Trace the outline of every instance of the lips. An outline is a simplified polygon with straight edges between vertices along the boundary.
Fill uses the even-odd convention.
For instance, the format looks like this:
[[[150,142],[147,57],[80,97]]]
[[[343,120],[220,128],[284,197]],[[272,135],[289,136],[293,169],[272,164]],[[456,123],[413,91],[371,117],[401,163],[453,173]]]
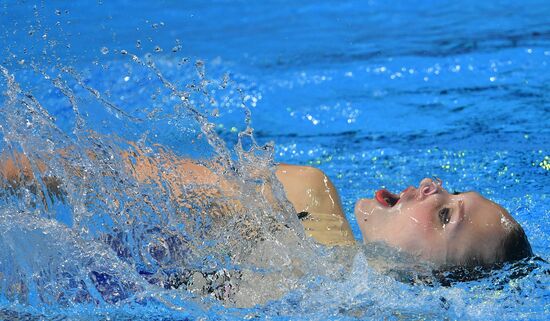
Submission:
[[[386,207],[392,207],[396,205],[399,202],[400,198],[398,195],[392,193],[385,189],[381,189],[383,190],[378,190],[375,194],[375,199],[382,205]]]

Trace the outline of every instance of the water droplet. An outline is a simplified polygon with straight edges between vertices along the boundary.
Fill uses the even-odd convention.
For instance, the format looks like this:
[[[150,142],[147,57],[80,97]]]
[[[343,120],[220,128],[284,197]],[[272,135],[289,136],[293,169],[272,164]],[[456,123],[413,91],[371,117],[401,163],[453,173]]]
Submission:
[[[225,89],[227,87],[229,80],[229,76],[226,72],[223,76],[222,81],[220,85],[220,88]]]
[[[156,52],[162,52],[163,51],[161,47],[157,45],[157,47],[156,45],[154,49],[155,51]]]
[[[59,16],[60,14],[61,16],[61,10],[57,9],[55,10],[55,14]]]
[[[109,49],[107,47],[103,47],[100,49],[101,53],[105,55],[109,53]]]
[[[125,82],[129,81],[130,77],[129,76],[125,76],[124,79]]]
[[[213,117],[217,117],[219,116],[219,112],[218,108],[216,108],[212,110],[212,113],[211,113]]]
[[[136,42],[136,48],[141,48],[141,42],[142,41],[138,40]]]
[[[165,23],[164,25],[164,22],[159,22],[161,23],[153,23],[152,26],[153,29],[156,29],[160,27],[164,27]]]
[[[26,60],[22,59],[17,62],[21,65],[22,65],[26,62],[24,61]]]
[[[177,51],[181,50],[182,46],[181,45],[177,45],[172,48],[172,52],[179,52]]]
[[[120,53],[123,55],[125,55],[129,53],[125,50],[121,50]]]

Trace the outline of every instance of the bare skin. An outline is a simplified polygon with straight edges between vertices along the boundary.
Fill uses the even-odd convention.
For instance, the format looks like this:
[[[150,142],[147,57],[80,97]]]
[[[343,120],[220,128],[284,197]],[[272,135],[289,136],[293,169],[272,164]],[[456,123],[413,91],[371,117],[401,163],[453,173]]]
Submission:
[[[335,187],[328,177],[320,170],[312,167],[281,164],[277,166],[276,176],[283,185],[287,198],[292,204],[297,213],[305,212],[302,221],[306,234],[322,244],[327,245],[349,245],[355,243],[351,229],[342,210],[340,198]],[[181,206],[192,207],[185,202],[184,192],[182,187],[191,184],[202,187],[194,189],[197,198],[206,197],[222,197],[226,200],[216,205],[212,212],[215,215],[223,215],[233,212],[238,212],[241,205],[238,201],[227,201],[238,192],[237,188],[223,177],[216,174],[205,166],[189,159],[177,158],[167,153],[155,158],[147,157],[135,144],[133,151],[122,154],[129,171],[141,182],[154,183],[159,186],[163,186],[162,181],[166,183],[167,188],[165,192],[179,202]],[[22,181],[31,182],[35,181],[29,159],[20,153],[14,159],[5,155],[0,163],[0,173],[13,188],[20,185]],[[266,198],[272,202],[271,186],[262,186],[262,192]],[[48,190],[59,190],[53,179],[52,184],[48,184]],[[39,171],[44,172],[47,168],[39,161]],[[170,171],[162,170],[169,163]]]
[[[348,245],[356,243],[351,229],[342,209],[339,195],[335,187],[328,177],[320,170],[314,167],[279,164],[276,170],[276,176],[283,186],[287,197],[297,213],[305,212],[309,213],[302,220],[306,234],[322,244],[327,245]],[[217,175],[204,166],[187,159],[169,160],[176,165],[176,171],[171,173],[163,173],[163,179],[171,183],[179,198],[178,184],[200,183],[206,186],[219,186],[219,189],[206,188],[205,192],[211,195],[217,194],[227,196],[235,195],[237,189],[223,178]],[[128,161],[131,165],[137,178],[142,181],[159,179],[157,175],[159,164],[149,158],[134,154],[125,156],[134,158],[134,162]],[[262,186],[262,192],[269,201],[271,196],[271,186]],[[238,208],[240,204],[234,203],[229,205]]]
[[[306,234],[314,238],[317,242],[327,245],[349,245],[355,243],[351,229],[346,219],[342,209],[339,194],[335,187],[328,177],[321,170],[311,167],[282,164],[277,167],[276,176],[283,186],[287,197],[298,213],[303,212],[309,213],[302,222],[305,228]]]
[[[382,241],[394,247],[421,258],[442,265],[463,265],[467,263],[484,264],[498,261],[498,252],[499,246],[508,230],[518,224],[506,210],[499,205],[474,192],[461,193],[457,195],[450,194],[438,183],[428,178],[421,181],[420,186],[416,188],[411,186],[401,193],[399,202],[393,206],[389,206],[376,199],[362,199],[356,202],[355,212],[365,243],[376,241]]]
[[[474,192],[451,195],[439,184],[429,179],[424,179],[417,188],[411,186],[398,196],[398,203],[389,205],[378,198],[357,200],[355,214],[365,243],[382,241],[393,247],[425,260],[441,265],[482,264],[498,261],[500,243],[509,230],[518,224],[504,208]],[[320,170],[312,167],[281,164],[276,167],[276,176],[283,186],[287,197],[297,213],[304,212],[302,222],[307,235],[324,245],[350,245],[355,243],[350,226],[345,217],[337,190],[328,177]],[[185,202],[186,196],[182,188],[189,184],[205,186],[197,189],[199,193],[192,196],[201,199],[207,197],[224,199],[212,213],[222,216],[232,212],[238,212],[242,205],[237,201],[226,201],[239,192],[237,188],[228,181],[205,166],[188,159],[179,158],[167,153],[153,159],[143,154],[137,147],[131,152],[127,152],[122,155],[129,171],[141,182],[155,182],[160,186],[167,186],[166,194],[176,199],[183,206],[191,206]],[[17,155],[15,160],[8,158],[0,162],[0,173],[13,188],[23,181],[34,180],[29,161],[25,156]],[[267,200],[271,200],[271,185],[259,187]],[[57,185],[53,179],[48,185],[48,190],[56,190]],[[39,171],[44,171],[45,167],[38,162]],[[167,164],[171,170],[165,170]]]

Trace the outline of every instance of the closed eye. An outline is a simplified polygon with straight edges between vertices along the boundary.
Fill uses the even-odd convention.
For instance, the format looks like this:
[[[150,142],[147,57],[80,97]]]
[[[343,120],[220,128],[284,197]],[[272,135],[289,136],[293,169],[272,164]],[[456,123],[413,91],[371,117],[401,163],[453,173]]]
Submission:
[[[448,208],[444,208],[440,210],[438,214],[439,218],[440,221],[443,226],[449,223],[450,221],[451,216],[450,213],[450,209]]]

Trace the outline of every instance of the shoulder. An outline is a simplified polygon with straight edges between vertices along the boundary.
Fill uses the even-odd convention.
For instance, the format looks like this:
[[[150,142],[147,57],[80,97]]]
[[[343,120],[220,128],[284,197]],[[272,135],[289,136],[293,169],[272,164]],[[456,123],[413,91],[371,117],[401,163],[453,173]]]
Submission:
[[[324,181],[328,179],[325,173],[321,170],[317,168],[309,166],[294,165],[284,164],[278,164],[276,173],[278,180],[299,180],[303,183],[319,183]]]
[[[277,168],[276,174],[277,178],[282,184],[285,190],[287,197],[295,206],[298,212],[305,210],[309,211],[314,210],[328,212],[333,212],[333,208],[337,207],[336,211],[340,213],[339,204],[335,204],[334,200],[339,200],[338,192],[330,180],[323,171],[317,168],[305,166],[281,164]]]

